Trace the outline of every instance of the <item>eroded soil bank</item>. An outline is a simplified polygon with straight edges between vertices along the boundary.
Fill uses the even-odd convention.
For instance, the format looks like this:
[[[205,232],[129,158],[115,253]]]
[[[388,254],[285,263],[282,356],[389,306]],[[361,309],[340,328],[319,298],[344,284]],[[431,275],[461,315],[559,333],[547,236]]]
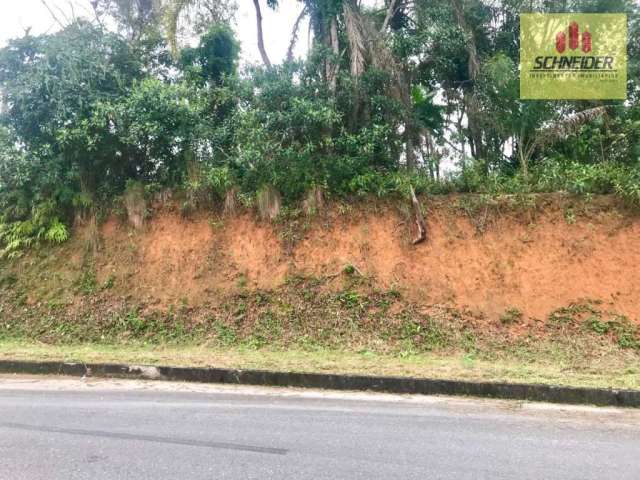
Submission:
[[[492,358],[551,358],[587,369],[604,359],[616,370],[638,367],[640,356],[640,275],[640,219],[610,197],[595,197],[588,200],[556,195],[493,198],[474,195],[422,198],[428,225],[428,241],[414,246],[410,206],[403,202],[360,201],[356,203],[336,203],[311,218],[296,210],[285,210],[275,222],[260,221],[254,211],[228,216],[205,210],[186,218],[171,204],[152,210],[142,229],[132,229],[124,220],[108,216],[97,229],[77,227],[71,240],[60,247],[39,249],[0,265],[0,338],[60,344],[90,342],[117,345],[134,342],[149,344],[186,343],[226,348],[325,349],[405,355],[442,351]]]
[[[101,226],[102,247],[94,262],[98,283],[113,279],[114,292],[165,305],[185,301],[195,306],[218,295],[245,289],[273,289],[293,276],[318,277],[335,275],[350,264],[382,289],[396,289],[412,301],[426,305],[442,305],[494,318],[513,308],[527,316],[544,321],[552,311],[585,300],[596,301],[636,322],[640,319],[640,219],[618,207],[612,198],[603,197],[587,202],[560,196],[536,197],[495,201],[472,196],[427,199],[428,242],[411,246],[410,219],[402,205],[362,203],[355,206],[338,204],[316,217],[285,218],[273,224],[258,221],[252,212],[226,218],[209,213],[186,219],[168,209],[154,213],[144,230],[136,232],[112,217]],[[78,244],[55,253],[66,267],[81,271],[86,260]]]

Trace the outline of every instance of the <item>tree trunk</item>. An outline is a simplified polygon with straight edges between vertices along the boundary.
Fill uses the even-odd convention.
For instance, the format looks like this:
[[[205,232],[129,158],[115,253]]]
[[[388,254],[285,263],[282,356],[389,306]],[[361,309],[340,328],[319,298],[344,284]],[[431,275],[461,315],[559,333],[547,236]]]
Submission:
[[[350,53],[350,73],[356,80],[361,76],[365,68],[365,55],[367,48],[365,41],[365,27],[362,16],[359,11],[359,7],[353,2],[349,0],[343,2],[343,13],[345,29]],[[368,40],[373,41],[374,37]]]
[[[431,134],[427,129],[423,129],[422,134],[424,138],[424,144],[423,155],[426,163],[427,163],[431,180],[439,180],[439,165],[440,157],[438,152],[433,141]]]
[[[416,165],[416,160],[414,140],[414,134],[410,126],[411,125],[405,125],[406,130],[405,133],[405,141],[406,149],[405,153],[406,157],[406,163],[407,169],[411,171],[415,169]]]
[[[466,166],[466,143],[464,135],[460,135],[461,153],[461,168],[464,173]],[[458,132],[461,132],[463,128],[462,125],[464,114],[464,109],[465,107],[463,102],[462,104],[462,110],[456,121],[457,128]]]
[[[389,24],[389,23],[395,14],[397,10],[397,0],[390,0],[385,18],[382,25],[380,32],[383,33],[385,32]]]
[[[264,44],[263,32],[262,25],[262,16],[260,7],[259,0],[253,0],[254,5],[256,13],[257,32],[258,40],[258,48],[260,52],[263,62],[269,69],[272,65],[268,57]]]
[[[470,147],[472,156],[477,159],[484,157],[484,149],[482,136],[482,129],[480,125],[481,117],[480,109],[475,91],[476,83],[480,70],[480,64],[475,37],[473,30],[465,18],[462,0],[452,0],[452,4],[458,25],[465,35],[465,46],[468,56],[468,72],[470,84],[464,97],[464,101],[466,105]]]
[[[327,61],[327,79],[330,91],[335,93],[337,86],[337,76],[339,65],[339,45],[337,21],[337,17],[332,17],[330,21],[329,30],[329,41],[333,57],[333,58]]]
[[[298,32],[300,23],[306,14],[308,10],[304,7],[297,18],[293,28],[290,43],[287,52],[286,58],[289,62],[293,60],[293,50],[296,44],[298,37]]]
[[[519,154],[521,167],[523,175],[525,181],[528,181],[528,162],[527,153],[523,150],[522,145],[519,150]]]

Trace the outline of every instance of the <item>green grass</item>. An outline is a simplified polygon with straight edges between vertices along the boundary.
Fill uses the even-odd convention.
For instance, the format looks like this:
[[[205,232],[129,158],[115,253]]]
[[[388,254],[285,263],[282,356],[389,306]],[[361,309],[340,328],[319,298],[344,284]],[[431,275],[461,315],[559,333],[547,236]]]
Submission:
[[[156,346],[133,343],[128,345],[104,345],[94,344],[56,345],[7,340],[0,342],[0,359],[40,361],[97,362],[109,362],[159,365],[261,369],[284,371],[424,377],[424,378],[548,384],[610,388],[640,389],[640,364],[617,358],[603,358],[578,365],[564,353],[536,359],[528,359],[524,354],[488,359],[479,358],[471,353],[457,353],[443,354],[427,353],[400,355],[381,354],[369,351],[351,352],[324,349],[310,350],[283,350],[264,348],[221,348],[204,345]]]
[[[407,299],[399,289],[379,289],[372,280],[347,267],[338,277],[306,277],[294,274],[281,286],[268,290],[252,290],[244,285],[238,292],[212,298],[198,306],[190,306],[186,300],[160,307],[131,298],[116,297],[117,283],[85,274],[70,296],[60,285],[79,276],[51,280],[43,286],[40,267],[34,266],[38,276],[14,278],[8,270],[0,287],[0,358],[94,362],[125,362],[187,366],[211,366],[313,372],[352,373],[488,381],[499,381],[640,389],[640,325],[608,309],[595,299],[570,304],[551,313],[546,322],[530,323],[522,311],[512,306],[495,318],[479,317],[470,312],[435,305],[426,308]]]

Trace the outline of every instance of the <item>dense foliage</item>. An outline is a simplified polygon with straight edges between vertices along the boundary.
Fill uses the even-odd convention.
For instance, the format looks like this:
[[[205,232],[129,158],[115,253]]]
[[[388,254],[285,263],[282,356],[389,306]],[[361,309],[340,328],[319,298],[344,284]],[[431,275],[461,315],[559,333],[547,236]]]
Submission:
[[[616,193],[640,205],[640,51],[640,8],[631,0],[577,0],[561,2],[510,0],[494,2],[479,0],[389,0],[377,7],[364,7],[351,0],[300,0],[313,32],[313,43],[307,58],[271,64],[258,30],[264,65],[238,69],[240,47],[234,36],[225,2],[154,1],[138,2],[100,0],[95,2],[96,20],[76,20],[56,33],[15,39],[0,51],[0,245],[6,255],[41,239],[64,242],[74,217],[93,214],[120,196],[130,184],[187,191],[187,198],[222,199],[231,191],[249,202],[261,188],[275,189],[287,203],[301,200],[310,189],[320,189],[327,195],[405,194],[410,184],[419,192],[477,192],[568,191],[578,193]],[[519,12],[557,11],[626,12],[629,17],[629,99],[625,102],[549,102],[518,99]],[[179,50],[179,31],[190,26],[200,40]],[[562,125],[579,112],[583,112],[569,129]],[[264,8],[277,8],[277,2],[268,1]]]

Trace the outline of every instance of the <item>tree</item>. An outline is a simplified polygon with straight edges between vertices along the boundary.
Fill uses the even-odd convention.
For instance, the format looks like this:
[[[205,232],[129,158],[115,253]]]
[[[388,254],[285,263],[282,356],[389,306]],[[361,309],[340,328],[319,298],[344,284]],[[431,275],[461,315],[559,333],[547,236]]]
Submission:
[[[232,5],[232,0],[165,0],[166,4],[164,17],[165,21],[166,33],[168,41],[174,56],[177,56],[179,50],[178,45],[178,26],[181,16],[193,9],[197,12],[205,11],[205,22],[201,13],[197,24],[201,31],[205,31],[214,24],[228,23],[235,9]],[[271,63],[265,50],[262,26],[262,15],[259,0],[254,0],[254,6],[256,14],[257,33],[259,49],[265,66],[270,67]],[[274,8],[278,5],[276,0],[268,0],[267,2],[270,7]]]
[[[76,176],[84,192],[95,192],[98,179],[110,161],[117,157],[117,145],[111,132],[96,129],[95,107],[97,103],[108,101],[121,95],[141,76],[141,67],[125,42],[113,34],[105,34],[101,29],[80,21],[57,34],[38,37],[29,36],[11,42],[0,54],[0,84],[6,109],[2,116],[2,123],[11,128],[28,151],[43,158],[47,158],[70,177]]]
[[[29,194],[34,204],[46,204],[60,216],[68,219],[76,209],[92,209],[95,204],[122,191],[127,180],[139,178],[147,181],[166,182],[180,178],[185,163],[180,153],[187,151],[197,117],[187,99],[188,91],[182,87],[164,83],[158,79],[146,78],[140,58],[124,39],[85,22],[78,22],[55,34],[14,40],[0,52],[0,85],[4,107],[0,122],[11,133],[18,148],[14,163],[5,165],[5,181],[0,195],[23,195],[25,183],[31,183],[32,189]]]
[[[188,47],[182,50],[180,57],[180,65],[189,77],[193,79],[197,78],[199,82],[218,84],[222,81],[223,77],[235,74],[240,47],[231,29],[222,23],[211,27],[200,39],[199,45],[195,48]]]
[[[91,5],[94,11],[96,19],[100,22],[103,16],[109,16],[115,19],[119,28],[130,42],[136,42],[141,40],[146,35],[154,35],[157,31],[159,23],[161,19],[164,6],[162,0],[91,0]]]

